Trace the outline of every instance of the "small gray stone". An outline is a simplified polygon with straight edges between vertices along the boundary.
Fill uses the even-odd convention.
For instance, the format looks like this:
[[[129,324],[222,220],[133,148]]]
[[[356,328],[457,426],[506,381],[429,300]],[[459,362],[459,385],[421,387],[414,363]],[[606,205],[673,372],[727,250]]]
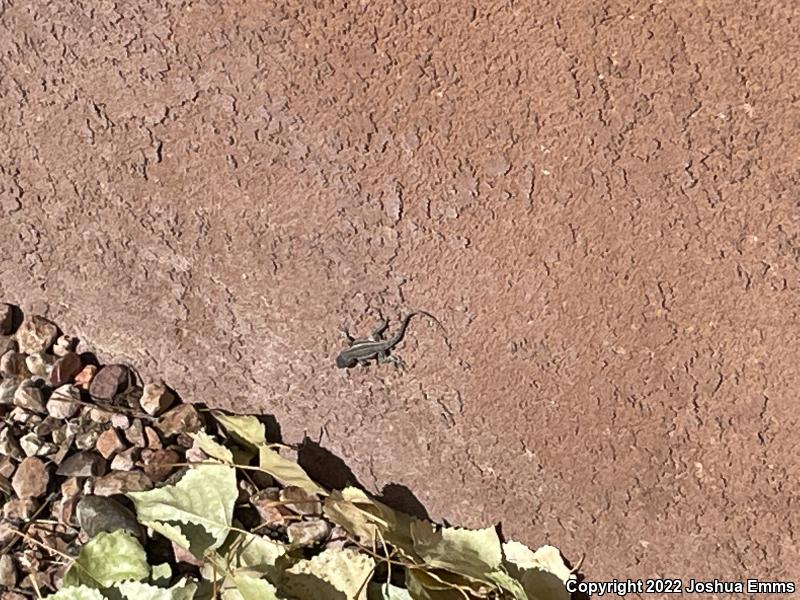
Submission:
[[[85,431],[76,435],[74,441],[75,447],[80,450],[88,450],[95,447],[99,435],[99,431],[93,429],[91,430]]]
[[[20,438],[19,443],[25,455],[29,457],[38,456],[48,456],[55,453],[58,449],[56,445],[40,437],[35,432],[29,432]]]
[[[27,367],[25,354],[13,351],[9,351],[0,356],[0,375],[5,378],[10,377],[20,379],[30,377],[31,374]]]
[[[165,438],[182,433],[193,433],[202,429],[203,425],[202,420],[195,407],[190,404],[182,404],[165,413],[159,420],[156,426]]]
[[[16,587],[18,579],[17,571],[14,560],[10,554],[3,554],[0,558],[0,587],[11,588]]]
[[[114,413],[110,419],[112,426],[117,429],[126,430],[132,425],[130,419],[127,415],[120,413]]]
[[[19,461],[25,458],[25,455],[19,443],[17,438],[13,433],[9,427],[4,427],[0,425],[0,455],[9,457]]]
[[[133,445],[140,448],[145,448],[147,445],[147,439],[144,432],[144,427],[140,419],[135,419],[125,432],[125,435],[128,441]]]
[[[19,498],[37,498],[41,496],[46,492],[49,478],[47,469],[44,464],[40,459],[33,457],[28,457],[23,460],[18,467],[12,480],[12,487]]]
[[[68,433],[68,428],[66,425],[62,425],[57,429],[52,432],[52,439],[54,443],[59,444],[63,444],[67,442],[69,438]]]
[[[8,336],[0,335],[0,355],[1,355],[9,351],[18,351],[18,345],[14,339]]]
[[[38,352],[28,355],[26,358],[26,366],[30,372],[34,375],[45,378],[49,375],[54,363],[53,357],[50,355],[43,352]]]
[[[96,407],[91,407],[88,411],[88,416],[91,421],[98,424],[105,424],[111,422],[112,417],[112,413],[106,410],[101,409]]]
[[[0,405],[9,405],[13,404],[14,395],[18,386],[19,386],[20,380],[13,378],[8,378],[0,380]]]
[[[36,384],[32,379],[26,379],[20,384],[15,393],[14,398],[14,405],[28,411],[43,414],[47,412],[46,410],[43,391],[41,386]]]
[[[33,515],[36,509],[36,500],[32,497],[25,497],[23,498],[15,498],[6,502],[3,506],[3,516],[5,520],[12,522],[21,522],[29,520]]]
[[[100,496],[110,496],[132,492],[149,490],[153,488],[153,483],[147,475],[140,471],[132,471],[128,472],[116,471],[95,480],[94,485],[94,494]]]
[[[309,520],[292,523],[288,525],[286,531],[290,544],[297,546],[310,546],[321,542],[326,539],[330,532],[331,526],[328,522],[322,519],[311,519]]]
[[[47,412],[50,416],[61,419],[69,419],[75,416],[81,407],[80,400],[80,391],[74,385],[68,384],[61,386],[54,390],[49,400],[46,405]]]
[[[10,304],[4,303],[0,303],[0,335],[6,336],[12,333],[13,323],[13,308]]]
[[[135,447],[134,448],[130,448],[117,454],[112,460],[111,465],[111,469],[115,471],[132,471],[139,457],[141,450]]]
[[[142,396],[139,401],[142,409],[149,415],[156,416],[162,413],[173,404],[175,397],[162,381],[148,383],[144,386]]]
[[[14,461],[9,457],[5,456],[0,456],[0,477],[4,477],[9,480],[13,475],[16,469],[16,465]]]
[[[19,344],[20,349],[23,353],[30,354],[37,352],[45,351],[51,347],[58,334],[58,329],[55,324],[41,316],[35,315],[30,317],[25,318],[16,334],[16,338]]]
[[[60,428],[62,424],[60,420],[51,416],[48,416],[34,428],[34,432],[37,436],[42,437],[50,436],[52,433]]]
[[[127,367],[119,364],[112,364],[104,367],[99,370],[93,378],[89,387],[89,392],[92,397],[110,402],[118,394],[127,388],[130,384],[130,375]]]
[[[137,537],[141,537],[142,531],[133,512],[129,509],[115,500],[101,496],[88,496],[81,499],[77,505],[76,514],[79,525],[90,539],[102,532],[112,533],[117,530],[127,531]]]
[[[53,353],[57,356],[63,356],[69,352],[73,352],[77,345],[78,341],[75,337],[64,334],[58,337],[53,347]]]
[[[92,451],[78,452],[66,458],[61,464],[56,471],[57,475],[69,477],[89,477],[102,475],[106,472],[107,464],[105,460],[98,454]]]
[[[18,424],[23,425],[26,429],[30,429],[34,428],[43,421],[43,417],[19,407],[14,407],[14,409],[9,413],[8,418]]]

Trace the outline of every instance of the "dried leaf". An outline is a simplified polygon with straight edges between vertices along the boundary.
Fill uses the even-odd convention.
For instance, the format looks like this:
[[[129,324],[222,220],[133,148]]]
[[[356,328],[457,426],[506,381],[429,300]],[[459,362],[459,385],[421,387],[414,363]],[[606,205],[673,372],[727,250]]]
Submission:
[[[301,488],[311,493],[316,493],[322,495],[327,495],[327,491],[312,480],[298,464],[291,460],[282,456],[277,452],[264,445],[259,448],[259,460],[260,468],[285,486],[293,485]]]
[[[212,416],[223,426],[230,436],[238,442],[255,449],[259,448],[266,443],[266,433],[264,424],[259,421],[257,417],[250,415],[227,415],[220,411],[211,411]]]
[[[131,582],[118,584],[115,589],[119,591],[124,600],[192,600],[197,589],[197,584],[184,579],[175,585],[169,588],[163,588],[148,584],[139,582]]]
[[[226,464],[233,464],[233,456],[231,450],[220,444],[204,431],[199,431],[190,435],[197,445],[205,454]]]
[[[240,575],[234,577],[233,580],[235,587],[223,591],[222,596],[222,600],[279,600],[276,587],[264,579],[260,579],[250,576]]]
[[[375,563],[372,558],[353,549],[328,549],[308,560],[299,561],[286,571],[282,589],[304,600],[314,600],[318,598],[341,598],[345,600],[367,600],[367,582],[374,570]]]
[[[570,595],[566,590],[566,581],[576,578],[564,562],[558,549],[552,546],[542,546],[534,552],[525,545],[515,541],[508,541],[502,545],[507,570],[512,577],[519,581],[530,600],[569,600]]]
[[[177,484],[142,492],[132,492],[127,495],[134,501],[138,520],[143,524],[155,530],[199,558],[209,551],[219,547],[225,540],[231,528],[234,504],[238,496],[235,469],[229,466],[201,465],[188,471]]]
[[[82,547],[78,557],[66,572],[64,578],[64,586],[79,586],[84,585],[95,588],[109,587],[118,582],[143,580],[149,576],[150,570],[145,552],[138,540],[126,531],[120,530],[111,533],[101,532]]]

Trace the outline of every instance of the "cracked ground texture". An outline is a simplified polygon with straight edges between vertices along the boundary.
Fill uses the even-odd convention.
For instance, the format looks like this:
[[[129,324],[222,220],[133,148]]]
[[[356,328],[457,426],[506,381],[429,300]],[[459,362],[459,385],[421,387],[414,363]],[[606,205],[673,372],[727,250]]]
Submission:
[[[800,274],[798,8],[797,2],[545,2],[380,1],[372,2],[49,1],[0,0],[0,298],[46,315],[89,342],[103,360],[125,360],[162,377],[187,399],[235,410],[274,413],[288,442],[308,434],[345,461],[368,489],[406,485],[435,517],[474,527],[502,521],[505,535],[530,544],[553,543],[575,562],[584,551],[587,578],[670,576],[731,579],[800,577],[800,471],[797,394],[800,383]],[[373,367],[346,372],[333,369],[340,324],[366,334],[381,313],[394,319],[408,308],[427,308],[444,322],[447,338],[420,318],[398,350],[409,371]]]

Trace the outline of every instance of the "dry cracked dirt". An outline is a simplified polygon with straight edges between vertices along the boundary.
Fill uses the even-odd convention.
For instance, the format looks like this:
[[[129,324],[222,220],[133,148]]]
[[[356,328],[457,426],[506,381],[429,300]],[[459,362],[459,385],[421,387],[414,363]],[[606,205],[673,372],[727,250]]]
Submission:
[[[800,206],[799,5],[792,0],[763,2],[465,1],[285,2],[0,0],[0,299],[47,316],[89,343],[103,360],[127,361],[168,381],[183,397],[227,409],[274,414],[289,443],[307,435],[345,462],[369,491],[409,489],[434,518],[472,527],[502,521],[504,534],[533,546],[551,542],[574,562],[584,553],[587,579],[639,577],[800,579],[800,472],[797,395],[800,384]],[[393,322],[411,307],[429,310],[441,319],[448,336],[418,320],[396,351],[409,367],[401,372],[387,366],[337,370],[340,325],[365,335],[383,314]]]

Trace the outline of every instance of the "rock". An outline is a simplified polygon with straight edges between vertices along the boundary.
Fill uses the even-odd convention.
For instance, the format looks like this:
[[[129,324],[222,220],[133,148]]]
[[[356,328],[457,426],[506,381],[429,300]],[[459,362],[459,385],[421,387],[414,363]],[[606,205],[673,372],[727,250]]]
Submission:
[[[54,361],[51,355],[42,352],[39,352],[28,355],[26,358],[26,366],[32,374],[41,377],[47,377],[51,370]]]
[[[263,525],[283,525],[286,521],[285,517],[290,515],[291,513],[281,505],[278,498],[279,492],[277,488],[268,488],[258,492],[249,498],[250,504],[257,510]]]
[[[6,336],[11,334],[13,329],[13,308],[10,304],[4,303],[0,303],[0,335]]]
[[[106,459],[109,459],[126,448],[115,429],[111,428],[102,432],[98,437],[94,448]]]
[[[49,479],[48,471],[44,464],[40,459],[33,457],[28,457],[23,460],[18,467],[12,480],[12,487],[19,498],[26,498],[30,497],[37,498],[45,494]]]
[[[149,490],[153,488],[153,483],[147,475],[140,471],[133,471],[127,472],[115,471],[97,479],[94,486],[94,494],[98,496],[110,496],[132,492]]]
[[[17,537],[17,535],[13,529],[17,529],[10,523],[4,521],[0,521],[0,546],[5,546]],[[0,600],[4,600],[2,596],[0,596]],[[27,599],[23,597],[23,600],[27,600]]]
[[[75,446],[78,450],[89,450],[95,447],[100,432],[94,429],[90,429],[90,430],[79,433],[75,436],[74,442]]]
[[[0,335],[0,356],[7,352],[11,351],[18,352],[18,345],[14,339],[8,336]]]
[[[154,450],[158,450],[162,449],[163,445],[160,437],[157,431],[151,427],[145,426],[144,428],[144,432],[146,440],[147,448]]]
[[[55,464],[61,464],[64,460],[67,455],[70,451],[71,447],[69,443],[63,443],[61,444],[55,444],[58,446],[58,450],[52,455],[48,458]]]
[[[89,419],[93,422],[99,424],[106,424],[111,422],[112,413],[106,410],[96,407],[91,407],[87,412]]]
[[[52,510],[54,518],[60,523],[67,525],[72,525],[74,521],[75,512],[77,504],[80,499],[79,494],[71,497],[63,497],[59,500],[57,505]]]
[[[13,398],[20,381],[14,377],[0,380],[0,406],[13,404]]]
[[[41,386],[36,384],[32,379],[27,379],[21,382],[14,395],[14,405],[28,411],[43,414],[47,412],[45,407],[44,394]]]
[[[111,498],[100,496],[88,496],[81,499],[77,505],[76,514],[79,525],[90,539],[102,532],[112,533],[117,530],[127,531],[141,539],[142,531],[133,512],[122,504]]]
[[[0,426],[0,455],[12,458],[20,462],[26,456],[19,444],[18,439],[14,434],[9,427],[4,427]]]
[[[92,397],[109,402],[113,400],[115,396],[130,386],[130,373],[126,366],[118,364],[112,364],[104,367],[99,370],[93,378],[89,387],[89,392]]]
[[[43,417],[19,407],[14,407],[7,418],[21,425],[26,429],[32,429],[34,428],[43,421]]]
[[[16,341],[12,338],[4,335],[0,335],[0,355],[6,354],[4,353],[11,351],[18,352],[18,345]]]
[[[51,435],[52,433],[60,428],[62,424],[60,420],[51,416],[48,416],[32,430],[38,437],[46,437]]]
[[[8,554],[3,554],[0,558],[0,587],[11,588],[16,587],[18,579],[16,567],[12,556]]]
[[[31,497],[15,498],[6,502],[3,506],[3,516],[6,521],[19,523],[30,520],[37,508],[36,498]]]
[[[35,315],[29,318],[26,316],[16,334],[16,339],[19,345],[21,352],[28,354],[45,351],[50,348],[58,335],[58,329],[56,325],[43,317]]]
[[[56,471],[57,475],[71,477],[86,477],[97,476],[105,474],[107,467],[106,461],[98,454],[92,451],[82,451],[74,454],[66,458],[61,464]]]
[[[65,334],[59,336],[56,340],[53,347],[53,352],[55,355],[60,357],[74,351],[78,342],[77,338]]]
[[[309,520],[292,523],[287,526],[287,534],[290,544],[297,546],[310,546],[321,542],[327,538],[331,529],[331,525],[325,520],[316,518]]]
[[[135,466],[141,451],[139,448],[133,447],[118,453],[113,459],[111,463],[111,469],[117,471],[131,471]]]
[[[77,496],[80,492],[80,480],[76,477],[69,477],[61,484],[60,488],[62,496],[66,498],[71,498]]]
[[[119,393],[115,398],[114,403],[120,406],[126,406],[138,411],[140,408],[140,401],[143,391],[141,387],[132,384],[131,386]]]
[[[350,542],[346,530],[336,524],[331,530],[328,537],[328,540],[325,545],[325,549],[333,549],[340,550],[346,547]]]
[[[81,370],[74,378],[74,384],[83,390],[89,390],[91,383],[97,372],[98,368],[94,365],[86,365]]]
[[[50,382],[53,387],[57,387],[73,381],[76,376],[80,373],[83,367],[79,355],[73,352],[67,352],[53,364],[50,374]]]
[[[155,482],[160,482],[167,478],[177,467],[177,463],[181,461],[181,456],[175,451],[170,449],[152,450],[147,449],[142,454],[142,459],[144,464],[143,471]]]
[[[130,443],[139,448],[145,448],[147,445],[147,440],[144,433],[144,427],[140,419],[133,420],[133,422],[125,432],[125,436]]]
[[[9,480],[13,475],[16,469],[16,464],[10,457],[6,456],[0,456],[0,477],[3,477]]]
[[[22,436],[19,441],[21,447],[26,456],[30,457],[37,456],[48,456],[54,454],[59,449],[56,445],[40,437],[33,432],[31,432]]]
[[[54,418],[63,419],[69,419],[75,416],[81,408],[80,399],[80,391],[76,386],[69,384],[65,384],[55,389],[52,394],[46,405],[47,413]]]
[[[127,430],[131,426],[131,422],[130,418],[126,415],[121,413],[115,413],[111,415],[110,421],[113,427],[123,430]]]
[[[193,433],[202,429],[203,425],[202,419],[193,405],[189,404],[182,404],[165,413],[159,420],[156,426],[165,438],[182,433]]]
[[[306,491],[300,487],[294,486],[288,486],[280,490],[279,498],[285,507],[297,514],[302,515],[319,515],[322,511],[322,506],[317,495]]]
[[[14,351],[7,351],[0,358],[0,375],[5,378],[13,378],[22,379],[32,376],[26,364],[26,355],[22,353]]]
[[[149,383],[144,386],[142,396],[140,400],[140,407],[148,414],[154,416],[158,416],[173,404],[175,398],[173,394],[162,381]]]
[[[62,425],[57,429],[52,432],[52,438],[53,442],[59,445],[65,443],[69,440],[71,444],[71,439],[68,434],[68,429],[67,425]]]

